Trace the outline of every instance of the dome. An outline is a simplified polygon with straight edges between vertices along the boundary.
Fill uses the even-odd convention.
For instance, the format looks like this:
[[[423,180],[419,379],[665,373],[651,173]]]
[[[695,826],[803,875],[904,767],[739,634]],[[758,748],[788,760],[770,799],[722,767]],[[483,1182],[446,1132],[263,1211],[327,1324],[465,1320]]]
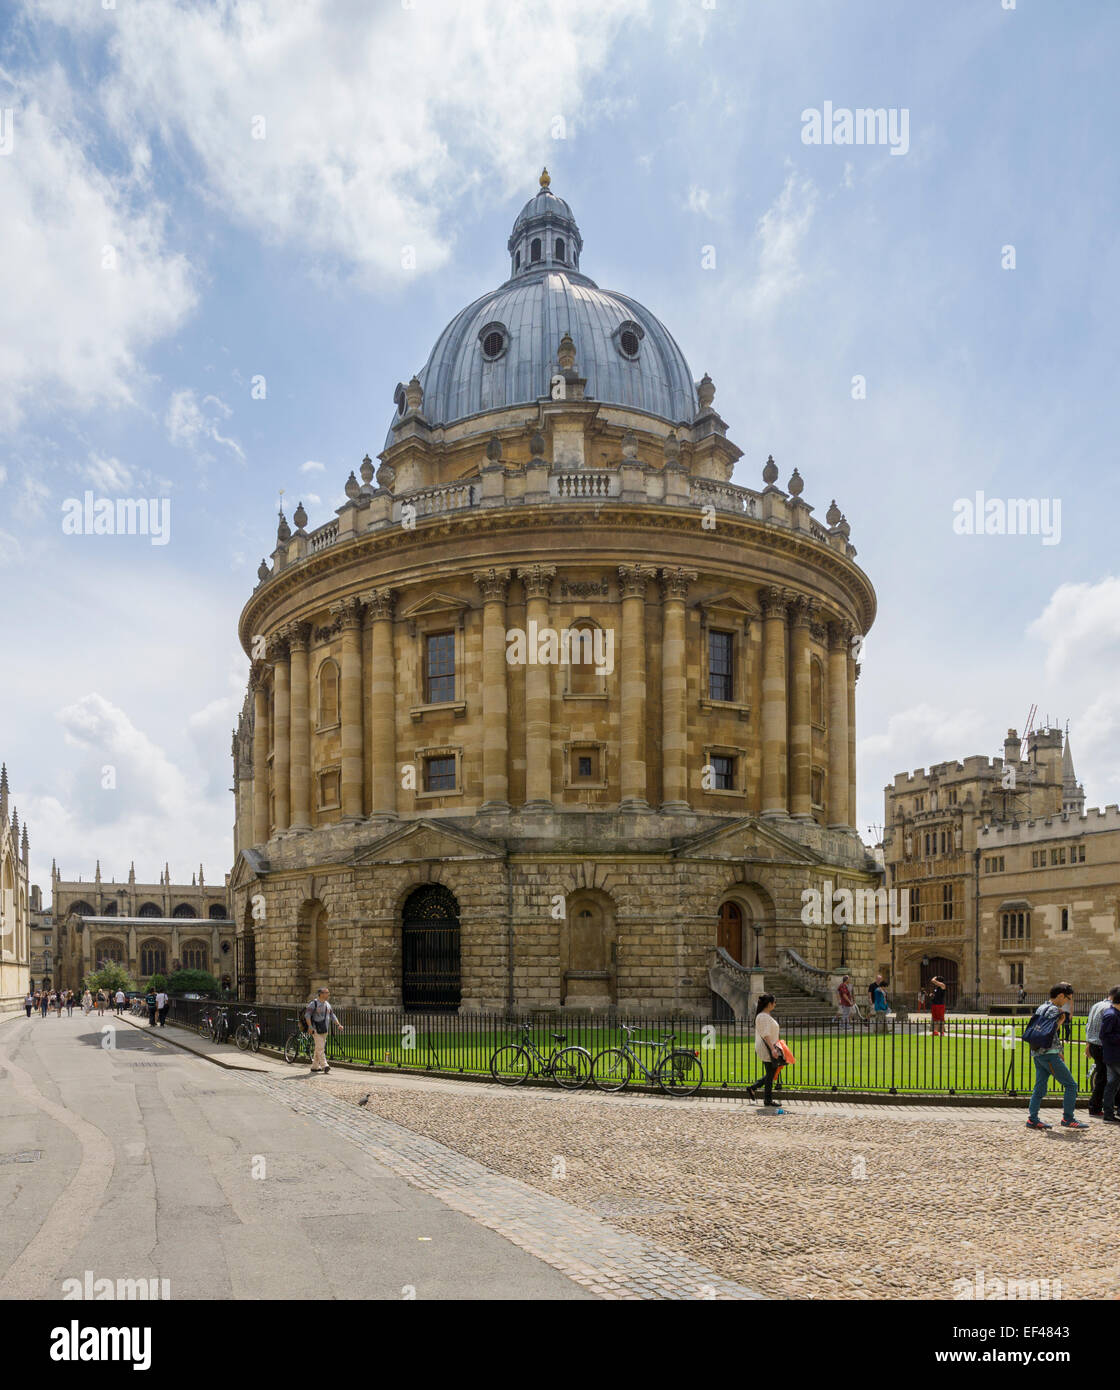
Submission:
[[[574,341],[578,374],[587,380],[586,395],[595,401],[645,412],[675,425],[692,423],[698,410],[693,379],[683,353],[664,325],[644,306],[625,295],[601,289],[578,269],[582,239],[569,205],[550,191],[544,172],[541,190],[521,208],[508,241],[512,273],[508,282],[465,307],[442,332],[419,378],[423,391],[422,415],[431,426],[446,426],[478,414],[518,405],[530,406],[550,394],[560,340],[566,332]],[[399,419],[406,407],[403,385],[396,392]],[[385,447],[394,441],[391,427]]]

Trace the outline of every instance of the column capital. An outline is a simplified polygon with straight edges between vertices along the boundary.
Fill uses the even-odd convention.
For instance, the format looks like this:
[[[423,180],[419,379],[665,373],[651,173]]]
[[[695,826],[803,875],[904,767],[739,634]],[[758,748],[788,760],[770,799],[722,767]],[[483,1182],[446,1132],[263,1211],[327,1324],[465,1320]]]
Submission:
[[[339,624],[342,630],[358,630],[361,626],[363,607],[361,600],[356,596],[352,596],[333,603],[329,607],[329,611]]]
[[[657,574],[656,567],[644,564],[618,566],[618,570],[621,598],[645,598],[648,584]]]
[[[476,571],[472,577],[474,582],[480,589],[484,603],[505,602],[511,577],[511,571],[507,569],[499,569],[491,568],[483,571]]]
[[[663,601],[686,600],[690,584],[698,579],[698,572],[687,570],[681,567],[663,568],[660,572],[660,584]]]
[[[829,647],[831,651],[843,650],[847,652],[850,648],[851,639],[855,630],[853,625],[845,620],[833,620],[827,624]]]
[[[269,662],[273,664],[285,661],[289,655],[289,644],[286,629],[280,629],[268,637],[266,650]]]
[[[251,664],[249,676],[249,687],[254,693],[267,688],[269,669],[267,663],[263,661],[256,661]]]
[[[552,582],[556,574],[556,567],[535,564],[517,569],[517,577],[524,583],[526,599],[550,599]]]
[[[826,624],[817,620],[813,620],[810,625],[810,635],[813,640],[823,645],[827,643],[827,628]]]
[[[776,587],[769,587],[759,590],[759,600],[764,619],[775,618],[785,620],[794,597],[789,591]]]
[[[394,615],[395,600],[397,591],[389,586],[370,590],[360,595],[361,601],[365,607],[366,618],[371,622],[381,620],[391,620]]]
[[[804,595],[795,595],[790,605],[790,613],[791,621],[794,627],[807,628],[812,632],[819,607],[817,600]]]
[[[291,652],[305,652],[309,649],[311,634],[311,623],[304,621],[293,621],[281,630],[281,635],[285,637]]]

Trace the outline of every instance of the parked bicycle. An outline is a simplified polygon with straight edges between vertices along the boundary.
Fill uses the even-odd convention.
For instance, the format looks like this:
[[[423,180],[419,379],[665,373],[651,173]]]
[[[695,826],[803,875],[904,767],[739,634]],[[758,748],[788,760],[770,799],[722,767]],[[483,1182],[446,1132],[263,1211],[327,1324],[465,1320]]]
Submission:
[[[255,1052],[259,1050],[261,1039],[261,1029],[256,1011],[252,1010],[244,1010],[241,1015],[241,1020],[234,1033],[234,1040],[239,1050]]]
[[[490,1058],[490,1071],[495,1080],[504,1085],[519,1085],[530,1077],[554,1078],[560,1087],[571,1090],[579,1089],[586,1085],[592,1074],[592,1058],[590,1052],[582,1046],[573,1045],[553,1050],[545,1057],[533,1042],[531,1026],[527,1024],[522,1027],[522,1042],[498,1047]],[[566,1043],[567,1035],[553,1032],[552,1036],[556,1043]]]
[[[297,1026],[288,1035],[285,1041],[283,1051],[284,1060],[290,1065],[294,1064],[302,1058],[309,1062],[313,1056],[313,1041],[309,1030]]]
[[[659,1040],[644,1040],[633,1037],[634,1029],[624,1024],[620,1028],[626,1036],[622,1046],[605,1049],[597,1054],[592,1065],[592,1078],[596,1087],[607,1092],[620,1092],[630,1083],[636,1065],[648,1083],[656,1080],[666,1093],[681,1097],[695,1094],[702,1084],[704,1077],[702,1064],[694,1051],[672,1047],[676,1034],[668,1035]],[[659,1056],[654,1056],[651,1070],[634,1051],[635,1047],[654,1049]]]
[[[225,1005],[216,1005],[203,1011],[198,1027],[200,1034],[217,1043],[222,1043],[230,1039],[230,1032],[229,1011]]]

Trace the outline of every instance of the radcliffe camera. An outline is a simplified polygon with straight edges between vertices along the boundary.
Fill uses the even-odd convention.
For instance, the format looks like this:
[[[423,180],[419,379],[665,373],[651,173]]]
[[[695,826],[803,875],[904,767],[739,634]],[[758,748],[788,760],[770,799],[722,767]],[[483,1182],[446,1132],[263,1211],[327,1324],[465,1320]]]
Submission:
[[[831,1375],[930,1375],[962,1365],[1087,1370],[1106,1357],[1120,1270],[1107,1234],[1120,1216],[1120,682],[1114,212],[1120,178],[1113,128],[1120,10],[996,0],[733,3],[729,0],[386,0],[362,5],[243,0],[16,0],[0,46],[0,645],[0,1302],[10,1312],[9,1361],[33,1381],[58,1361],[266,1383],[346,1378],[367,1354],[370,1303],[401,1303],[405,1336],[457,1305],[495,1304],[507,1359],[528,1361],[545,1303],[666,1302],[691,1340],[718,1335],[712,1303],[745,1303],[748,1376],[814,1350]],[[453,1321],[429,1374],[465,1344]]]

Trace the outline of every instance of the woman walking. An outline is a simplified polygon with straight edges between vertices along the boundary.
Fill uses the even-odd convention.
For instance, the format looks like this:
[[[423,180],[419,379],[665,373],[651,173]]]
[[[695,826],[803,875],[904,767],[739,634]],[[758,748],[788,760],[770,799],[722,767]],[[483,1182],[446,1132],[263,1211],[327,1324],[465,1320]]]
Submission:
[[[764,1067],[764,1075],[746,1090],[748,1097],[753,1100],[758,1087],[763,1086],[765,1108],[774,1108],[778,1115],[786,1112],[773,1100],[772,1095],[775,1075],[786,1059],[779,1045],[780,1028],[772,1013],[775,1003],[775,995],[764,993],[759,997],[755,1025],[755,1050]]]
[[[71,989],[66,990],[66,1005],[68,1017],[72,1017],[75,1001],[74,991]]]
[[[30,1018],[34,1004],[34,997],[30,992],[25,996],[24,1004],[27,1018]]]
[[[93,1006],[93,1000],[91,992],[87,987],[83,994],[81,1002],[83,1013],[87,1018]]]
[[[48,1012],[50,997],[48,991],[44,989],[39,996],[39,1006],[41,1018],[45,1020]]]

